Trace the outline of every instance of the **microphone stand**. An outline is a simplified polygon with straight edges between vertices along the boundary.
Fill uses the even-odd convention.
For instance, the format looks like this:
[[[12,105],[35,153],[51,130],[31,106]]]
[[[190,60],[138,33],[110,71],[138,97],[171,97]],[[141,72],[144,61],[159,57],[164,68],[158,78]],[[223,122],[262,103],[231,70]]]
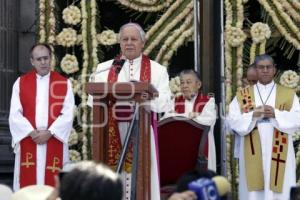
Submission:
[[[138,103],[136,103],[134,112],[132,120],[131,120],[129,128],[128,128],[124,143],[121,153],[120,158],[118,163],[116,172],[119,173],[121,173],[125,157],[125,156],[127,152],[128,147],[130,139],[131,139],[133,127],[135,124],[135,122],[137,117],[138,111],[138,107],[139,107]]]
[[[130,138],[133,143],[133,159],[131,181],[131,193],[130,198],[131,200],[135,200],[136,198],[136,186],[137,172],[138,152],[139,137],[138,132],[138,124],[136,123],[138,118],[139,108],[139,104],[137,103],[136,102],[133,117],[130,123],[130,125],[127,131],[126,137],[124,143],[121,153],[119,161],[117,167],[117,173],[121,173],[125,158],[130,140]]]

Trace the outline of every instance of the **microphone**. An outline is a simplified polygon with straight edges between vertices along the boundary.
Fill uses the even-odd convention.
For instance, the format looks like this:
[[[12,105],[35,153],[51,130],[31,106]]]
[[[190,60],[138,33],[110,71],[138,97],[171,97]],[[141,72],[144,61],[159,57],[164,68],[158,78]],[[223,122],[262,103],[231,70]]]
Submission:
[[[225,177],[221,176],[216,176],[211,179],[207,178],[201,178],[191,182],[188,186],[189,190],[194,191],[197,196],[197,200],[220,200],[220,197],[224,196],[226,194],[230,191],[230,184]]]
[[[116,73],[119,74],[125,62],[125,58],[123,55],[120,57],[116,57],[113,62],[112,66],[116,67],[115,68]]]
[[[89,82],[94,82],[95,78],[96,75],[104,72],[111,69],[111,68],[115,68],[117,74],[119,74],[126,60],[126,57],[122,55],[121,57],[117,56],[114,60],[112,64],[113,65],[110,65],[106,67],[94,72],[91,74]]]

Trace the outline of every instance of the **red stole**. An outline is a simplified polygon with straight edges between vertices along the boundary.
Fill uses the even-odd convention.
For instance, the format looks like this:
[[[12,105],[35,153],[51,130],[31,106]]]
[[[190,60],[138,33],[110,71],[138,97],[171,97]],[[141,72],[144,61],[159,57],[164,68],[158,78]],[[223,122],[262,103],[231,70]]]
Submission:
[[[193,112],[197,112],[201,113],[204,107],[208,101],[209,99],[209,97],[199,93],[195,100],[193,108]],[[175,112],[178,113],[185,113],[185,100],[184,96],[181,95],[181,96],[175,98]],[[208,138],[205,145],[205,149],[204,152],[205,154],[207,158],[208,156]]]
[[[110,167],[115,168],[117,165],[118,160],[119,160],[122,147],[119,130],[118,128],[118,124],[116,120],[113,116],[113,111],[112,109],[113,105],[110,105],[108,115],[108,124],[109,132],[108,143],[107,162],[106,162]],[[142,54],[141,68],[140,77],[140,81],[145,82],[150,82],[151,80],[151,71],[150,60],[147,56],[143,55]],[[125,171],[127,172],[131,172],[133,155],[132,154],[132,143],[130,143],[129,146],[129,150],[127,153],[125,161]],[[108,81],[109,83],[113,83],[117,82],[118,78],[118,71],[120,67],[121,66],[115,66],[113,65],[110,70],[108,76]],[[114,59],[117,61],[121,58],[118,56]]]
[[[200,94],[198,94],[195,101],[193,109],[193,112],[202,112],[203,109],[206,103],[208,102],[209,98],[210,97]],[[185,113],[185,100],[184,96],[181,95],[181,96],[175,98],[175,112],[178,113]]]
[[[36,170],[37,162],[36,153],[37,149],[37,145],[29,136],[20,141],[21,152],[20,161],[20,188],[30,185],[35,185],[37,182],[37,168]],[[37,79],[35,70],[32,71],[20,77],[20,100],[22,105],[23,111],[23,116],[30,122],[34,129],[36,129],[35,119],[36,109],[36,79]],[[56,72],[50,72],[49,96],[48,119],[48,129],[51,125],[61,113],[62,107],[67,90],[67,79],[62,76]],[[46,157],[45,178],[45,184],[48,185],[54,186],[54,175],[56,175],[62,167],[63,161],[63,143],[58,140],[54,137],[51,137],[47,142],[47,153]]]

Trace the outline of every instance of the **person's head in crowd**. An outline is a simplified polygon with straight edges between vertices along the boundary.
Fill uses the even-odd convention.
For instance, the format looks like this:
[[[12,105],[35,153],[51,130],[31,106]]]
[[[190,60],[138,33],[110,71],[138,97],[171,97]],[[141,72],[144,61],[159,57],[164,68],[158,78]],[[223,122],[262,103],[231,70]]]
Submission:
[[[258,78],[258,82],[264,85],[266,85],[272,82],[274,77],[276,73],[276,66],[272,57],[266,54],[257,55],[254,62],[257,73]]]
[[[48,200],[49,195],[54,191],[54,188],[50,186],[46,185],[30,185],[32,186],[27,186],[22,188],[13,194],[11,200]]]
[[[52,52],[50,47],[48,44],[38,43],[31,47],[30,52],[30,60],[32,65],[35,69],[37,74],[41,75],[39,76],[44,76],[48,74],[50,72],[51,68],[51,58]]]
[[[249,85],[253,85],[257,83],[258,79],[257,73],[254,63],[252,64],[248,67],[246,75],[246,79]]]
[[[60,181],[59,186],[58,193],[61,199],[62,200],[117,200],[121,200],[123,195],[122,186],[122,182],[120,178],[117,174],[107,167],[101,164],[98,164],[92,161],[84,161],[77,164],[71,171],[64,174]]]
[[[185,99],[191,99],[198,94],[199,91],[202,85],[202,84],[198,75],[194,70],[190,69],[186,70],[181,71],[179,76],[180,78],[180,84],[181,92],[183,95]]]
[[[132,60],[139,57],[142,53],[144,47],[145,41],[145,33],[141,26],[139,24],[130,22],[130,23],[125,24],[120,28],[119,33],[119,39],[121,51],[122,55],[126,57],[127,59]]]
[[[13,193],[11,189],[11,188],[8,187],[8,186],[1,184],[0,185],[0,197],[1,197],[0,199],[3,200],[11,200]]]
[[[188,172],[182,176],[181,176],[176,185],[176,192],[182,192],[188,190],[188,184],[200,178],[206,178],[210,179],[217,175],[217,173],[211,170],[207,170],[203,171],[199,169],[195,169],[195,170]]]

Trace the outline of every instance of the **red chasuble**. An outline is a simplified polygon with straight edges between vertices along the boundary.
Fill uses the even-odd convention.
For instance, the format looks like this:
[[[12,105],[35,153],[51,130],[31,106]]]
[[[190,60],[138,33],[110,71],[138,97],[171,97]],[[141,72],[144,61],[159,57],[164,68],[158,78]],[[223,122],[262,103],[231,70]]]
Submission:
[[[20,168],[20,188],[30,185],[36,184],[37,180],[37,168],[36,170],[37,162],[36,153],[37,149],[37,145],[29,136],[20,141],[21,152],[20,161],[21,161]],[[22,105],[23,111],[23,116],[30,122],[34,129],[36,129],[35,119],[36,109],[36,73],[34,69],[32,71],[20,77],[20,100]],[[48,119],[48,129],[51,125],[60,115],[67,90],[67,79],[62,76],[56,72],[50,72],[49,96]],[[47,142],[47,150],[45,172],[45,184],[48,185],[54,186],[54,175],[56,175],[62,167],[63,161],[63,143],[54,137],[51,137]]]
[[[208,101],[209,99],[209,97],[201,94],[199,93],[195,100],[193,108],[193,112],[197,112],[201,113],[204,107]],[[184,96],[180,96],[175,98],[175,112],[178,113],[185,113],[185,100]],[[204,152],[207,158],[208,156],[208,138],[205,145],[205,149]]]
[[[109,166],[115,168],[120,157],[120,155],[122,147],[118,125],[116,120],[113,116],[113,111],[112,109],[113,105],[110,105],[108,114],[109,116],[108,125],[109,129],[108,146],[107,158],[107,162]],[[143,55],[142,54],[141,68],[140,77],[140,81],[145,82],[150,82],[151,80],[151,71],[150,60],[147,56]],[[118,75],[121,69],[119,68],[122,66],[117,65],[113,65],[110,70],[108,76],[108,81],[109,83],[113,83],[117,82],[118,78]],[[129,150],[127,153],[125,161],[125,171],[127,172],[131,172],[133,155],[132,154],[132,143],[130,143],[129,146]],[[118,62],[113,62],[115,63],[119,63],[118,60],[120,60],[120,56],[119,56],[114,59]]]

